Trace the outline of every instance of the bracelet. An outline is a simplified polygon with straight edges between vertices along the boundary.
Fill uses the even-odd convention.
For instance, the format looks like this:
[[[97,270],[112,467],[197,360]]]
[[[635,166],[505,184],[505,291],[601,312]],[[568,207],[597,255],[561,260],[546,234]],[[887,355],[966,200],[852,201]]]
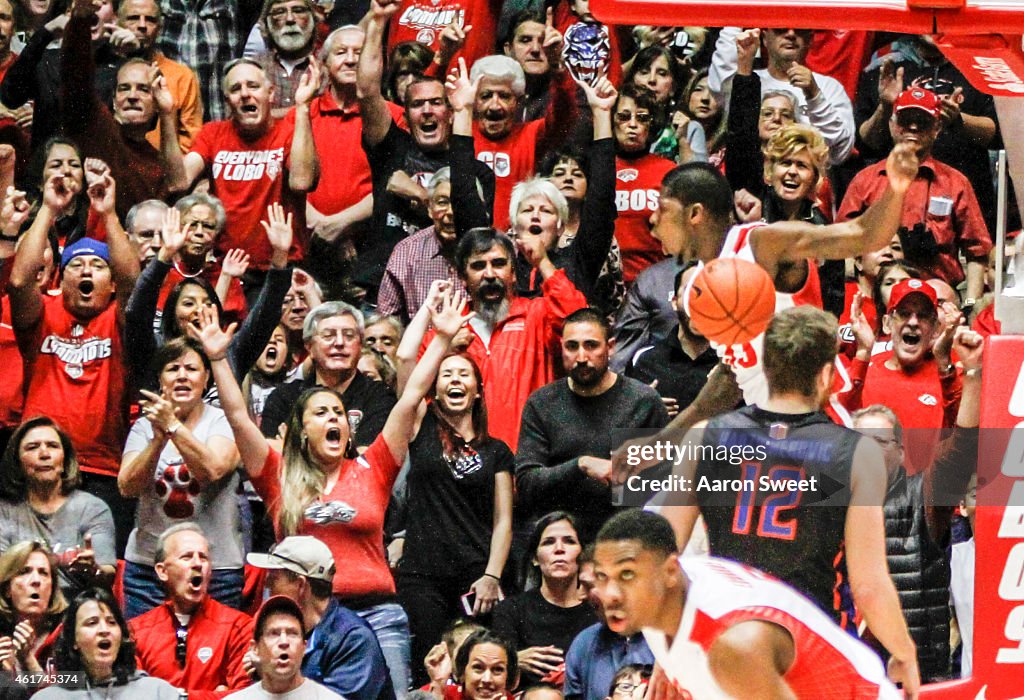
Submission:
[[[169,436],[174,436],[176,433],[183,425],[180,421],[176,421],[174,425],[168,427],[165,432]]]
[[[494,575],[486,572],[482,576],[493,578],[495,580],[500,582],[500,577]]]
[[[971,378],[978,377],[982,377],[982,367],[973,368],[964,370],[963,375],[965,377]]]

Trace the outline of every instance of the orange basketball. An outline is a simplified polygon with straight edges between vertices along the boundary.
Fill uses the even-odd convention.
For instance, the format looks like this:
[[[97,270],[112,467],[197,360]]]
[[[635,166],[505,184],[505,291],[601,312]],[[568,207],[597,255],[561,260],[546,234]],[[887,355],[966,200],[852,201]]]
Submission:
[[[724,345],[744,344],[765,331],[775,311],[775,289],[772,279],[764,269],[755,263],[736,258],[718,258],[706,264],[693,280],[689,296],[689,315],[695,328],[709,340]]]

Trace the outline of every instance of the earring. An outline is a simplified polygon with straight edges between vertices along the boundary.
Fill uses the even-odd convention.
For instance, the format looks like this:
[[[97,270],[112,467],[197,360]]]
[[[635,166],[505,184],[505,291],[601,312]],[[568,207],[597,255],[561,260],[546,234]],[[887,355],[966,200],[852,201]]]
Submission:
[[[303,433],[300,437],[300,446],[302,450],[307,450],[308,438],[307,434]]]

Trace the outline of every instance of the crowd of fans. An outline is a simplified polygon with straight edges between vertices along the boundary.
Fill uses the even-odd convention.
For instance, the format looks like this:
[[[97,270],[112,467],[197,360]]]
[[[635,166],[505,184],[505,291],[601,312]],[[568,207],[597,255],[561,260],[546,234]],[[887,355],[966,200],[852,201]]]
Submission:
[[[870,212],[889,203],[897,155],[913,164],[892,239],[858,248],[852,228],[785,251],[757,238],[754,255],[795,303],[817,305],[837,318],[838,369],[830,416],[874,437],[885,453],[888,562],[926,681],[970,673],[973,548],[970,525],[981,349],[958,328],[998,334],[991,303],[995,202],[990,152],[1001,145],[995,109],[924,36],[780,29],[603,26],[585,1],[264,0],[261,6],[235,0],[0,0],[0,660],[4,697],[29,696],[51,674],[39,697],[79,697],[102,685],[110,697],[271,697],[386,700],[423,692],[444,700],[493,700],[516,691],[585,700],[642,698],[655,660],[640,634],[626,639],[609,630],[594,585],[591,542],[618,505],[615,453],[630,432],[682,427],[768,395],[754,347],[716,348],[690,321],[683,299],[702,262],[717,256],[732,223],[874,224]],[[661,188],[683,168],[691,183],[727,181],[731,200]],[[857,634],[858,602],[838,590],[814,599]],[[707,551],[699,526],[682,546]],[[677,229],[695,237],[682,247],[668,241]]]

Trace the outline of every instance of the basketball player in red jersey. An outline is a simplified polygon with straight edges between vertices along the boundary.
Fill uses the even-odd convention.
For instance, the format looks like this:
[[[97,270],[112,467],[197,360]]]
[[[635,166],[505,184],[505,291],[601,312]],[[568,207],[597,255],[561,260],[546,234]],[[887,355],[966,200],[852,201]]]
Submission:
[[[890,153],[886,166],[889,184],[884,194],[860,216],[848,221],[821,226],[799,221],[762,222],[733,226],[733,194],[724,176],[706,163],[689,163],[672,170],[663,180],[659,206],[652,219],[654,226],[652,233],[662,244],[665,252],[684,260],[709,261],[718,257],[740,257],[757,263],[771,275],[777,292],[777,309],[791,307],[815,298],[810,279],[814,266],[807,262],[813,259],[845,259],[886,247],[900,226],[904,196],[916,176],[919,162],[912,148],[898,144]],[[677,440],[695,423],[734,407],[739,400],[741,389],[748,405],[765,401],[768,389],[761,368],[761,345],[763,335],[742,346],[716,347],[723,361],[712,371],[700,395],[653,440]],[[632,474],[649,467],[651,463],[627,464],[625,444],[613,457],[615,482],[622,483]]]
[[[887,679],[881,663],[872,651],[842,630],[809,601],[778,580],[731,561],[709,557],[678,557],[672,527],[654,513],[633,510],[614,516],[598,533],[594,557],[596,592],[604,608],[607,624],[615,633],[626,636],[642,631],[660,667],[681,697],[696,700],[735,698],[806,699],[839,698],[860,699],[873,698],[894,699],[902,697]],[[913,644],[907,635],[905,644],[889,662],[889,677],[903,684],[906,698],[916,699],[919,685]]]

